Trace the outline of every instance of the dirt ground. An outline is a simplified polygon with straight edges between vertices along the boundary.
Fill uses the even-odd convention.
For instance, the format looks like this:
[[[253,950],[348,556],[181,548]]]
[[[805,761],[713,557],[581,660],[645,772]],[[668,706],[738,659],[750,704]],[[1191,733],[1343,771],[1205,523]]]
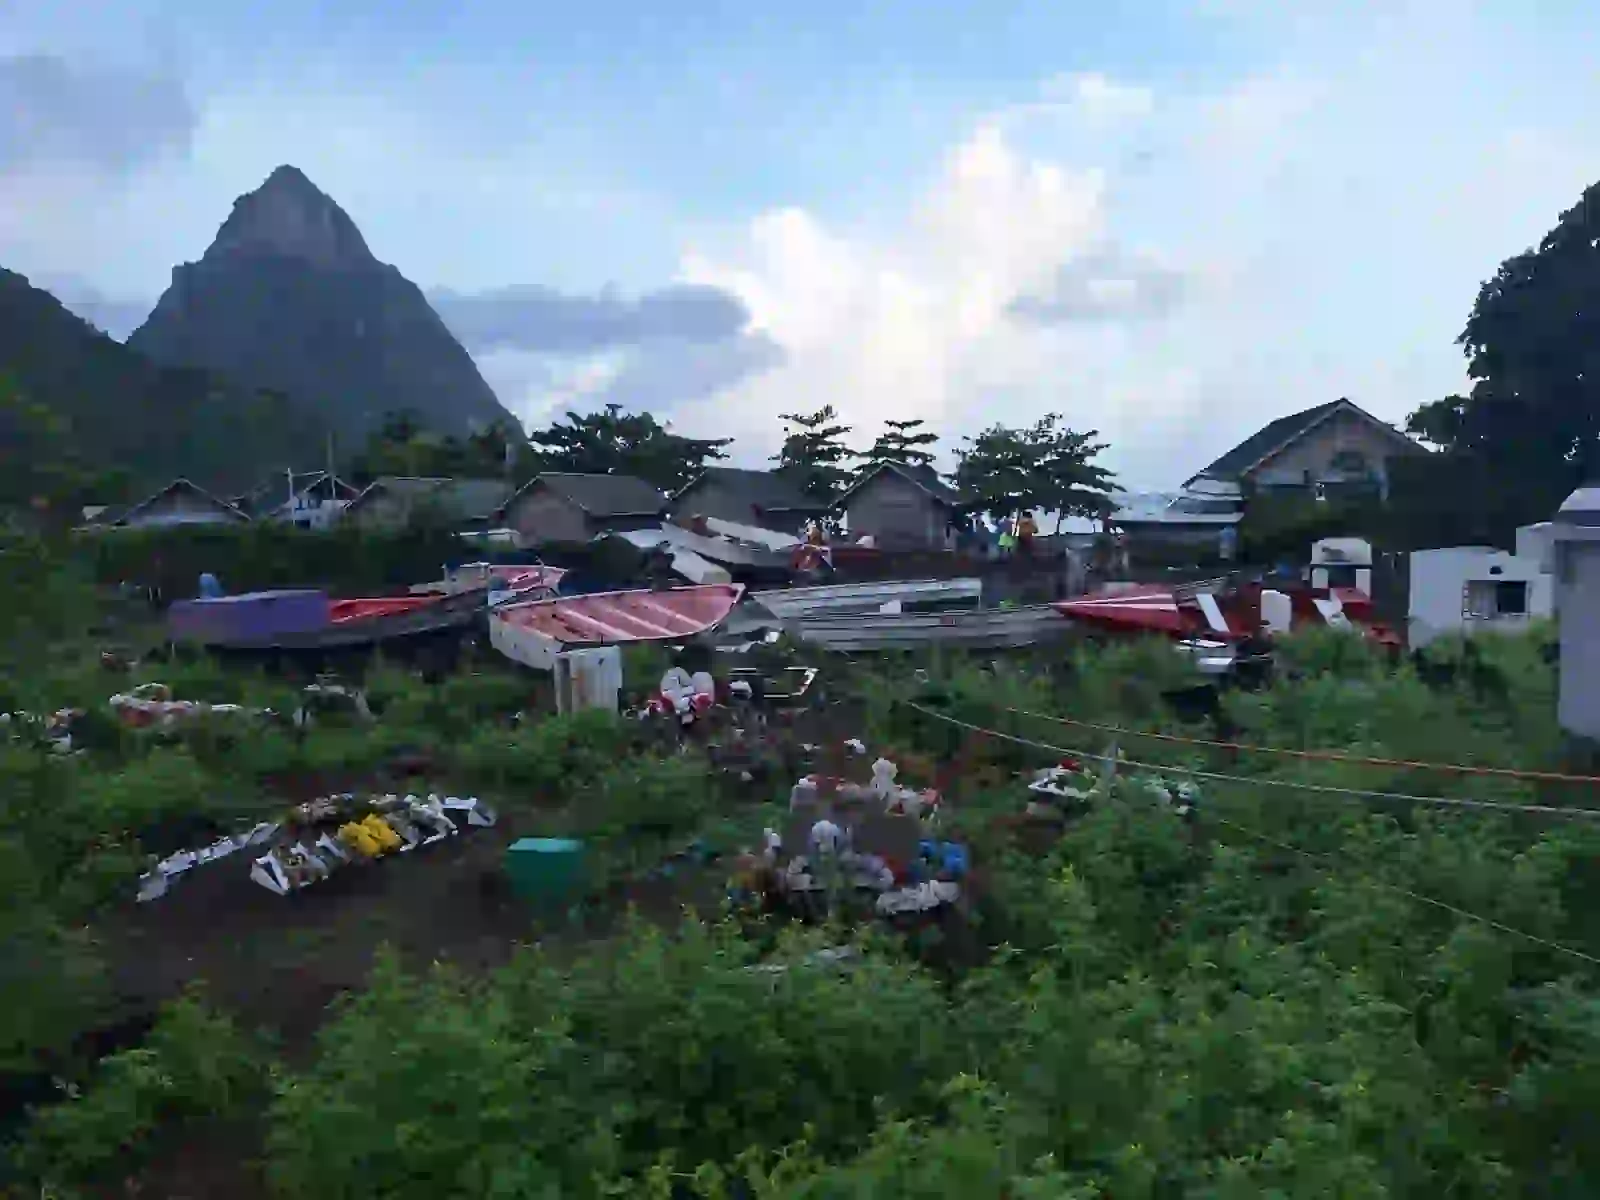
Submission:
[[[505,963],[521,945],[538,941],[560,953],[576,953],[613,932],[629,909],[663,924],[676,924],[685,906],[704,913],[714,912],[726,891],[728,863],[678,867],[668,878],[633,877],[591,900],[577,917],[567,912],[540,914],[508,893],[499,870],[507,844],[529,831],[527,820],[510,820],[489,828],[467,828],[446,842],[341,872],[299,893],[279,897],[250,881],[248,850],[198,869],[157,901],[127,905],[97,926],[121,1006],[130,1015],[148,1014],[198,980],[210,1000],[247,1027],[269,1034],[289,1063],[306,1060],[332,1000],[363,985],[379,947],[390,945],[414,968],[439,960],[478,972]],[[170,1200],[227,1195],[245,1200],[266,1194],[252,1159],[259,1154],[258,1130],[220,1130],[199,1144],[170,1148],[137,1177],[107,1195],[160,1197]],[[841,743],[855,732],[850,714],[837,711],[799,722],[778,735],[789,748],[811,740],[829,747],[816,761],[816,770],[841,774],[850,758]],[[773,781],[728,788],[726,810],[735,813],[773,799]],[[865,779],[866,767],[859,759],[849,771]],[[340,780],[340,789],[365,790],[350,780]]]

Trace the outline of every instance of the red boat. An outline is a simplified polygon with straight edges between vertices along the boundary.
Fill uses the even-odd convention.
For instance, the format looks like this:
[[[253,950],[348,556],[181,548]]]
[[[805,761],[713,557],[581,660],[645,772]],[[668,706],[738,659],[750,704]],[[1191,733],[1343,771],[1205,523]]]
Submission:
[[[1353,588],[1313,588],[1299,582],[1268,583],[1258,580],[1238,582],[1223,579],[1176,587],[1153,585],[1111,585],[1089,595],[1053,604],[1057,611],[1080,624],[1109,633],[1131,634],[1155,633],[1183,641],[1198,638],[1227,644],[1256,639],[1278,632],[1309,627],[1354,625],[1380,645],[1398,648],[1401,640],[1392,629],[1373,619],[1370,597]]]
[[[490,639],[495,648],[513,660],[537,669],[551,669],[559,652],[580,647],[659,641],[681,641],[709,631],[726,620],[743,595],[744,587],[739,584],[714,584],[670,589],[606,592],[509,604],[493,610],[489,616]]]

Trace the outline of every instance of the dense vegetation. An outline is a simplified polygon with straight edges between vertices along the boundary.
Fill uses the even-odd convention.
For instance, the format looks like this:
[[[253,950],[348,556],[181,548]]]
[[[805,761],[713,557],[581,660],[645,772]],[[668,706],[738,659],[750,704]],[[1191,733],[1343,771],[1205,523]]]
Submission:
[[[325,441],[325,427],[315,412],[282,395],[245,389],[203,371],[159,367],[89,325],[23,277],[0,269],[0,462],[0,505],[27,504],[38,491],[33,472],[70,463],[83,471],[81,503],[134,500],[182,475],[227,494],[256,485],[262,471],[315,460]]]
[[[905,664],[827,666],[837,694],[857,693],[858,734],[924,784],[937,772],[979,870],[971,928],[953,922],[907,939],[826,929],[781,931],[703,915],[619,925],[587,911],[529,917],[523,950],[489,964],[427,965],[442,953],[377,908],[361,909],[369,943],[396,942],[314,1033],[264,1006],[248,981],[203,974],[143,1038],[100,1059],[80,1035],[116,1019],[131,878],[185,820],[270,814],[298,780],[382,779],[399,753],[421,760],[410,785],[469,789],[500,804],[508,830],[583,835],[606,864],[592,904],[693,836],[730,849],[776,820],[794,768],[734,786],[697,752],[669,757],[639,729],[602,714],[539,718],[529,679],[486,662],[430,688],[392,667],[368,680],[380,723],[369,729],[202,726],[164,738],[90,722],[84,756],[56,756],[20,741],[0,753],[0,861],[6,892],[0,1067],[13,1084],[44,1068],[75,1082],[10,1132],[16,1194],[89,1195],[136,1174],[163,1195],[163,1172],[210,1150],[231,1160],[213,1194],[361,1197],[1593,1196],[1600,1185],[1600,1010],[1595,981],[1598,831],[1590,821],[1285,790],[1269,780],[1514,804],[1594,804],[1588,789],[1480,775],[1231,753],[1040,720],[1010,710],[1047,712],[1104,726],[1182,732],[1161,696],[1185,678],[1167,649],[1151,645],[982,668],[933,661],[921,686]],[[1402,760],[1548,768],[1558,764],[1552,673],[1534,637],[1488,643],[1479,662],[1432,686],[1334,633],[1291,644],[1287,676],[1267,691],[1229,695],[1222,721],[1236,741]],[[1126,764],[1114,794],[1044,845],[1013,838],[1024,795],[1015,775],[1061,755],[966,732],[930,712],[1060,747],[1249,777],[1251,784],[1205,780],[1194,820],[1151,798]],[[30,568],[56,599],[2,631],[35,648],[9,702],[39,711],[71,702],[89,709],[129,678],[102,669],[94,644],[60,640],[69,602],[107,614],[58,563],[39,555]],[[357,898],[309,896],[251,934],[251,959],[285,977],[304,970],[318,916]],[[292,705],[286,684],[207,665],[161,663],[144,670],[189,698]],[[807,951],[854,937],[865,952],[847,969],[798,966]],[[432,867],[421,859],[393,867],[420,890]],[[763,957],[795,964],[779,974],[744,969]],[[449,917],[476,919],[458,896]]]

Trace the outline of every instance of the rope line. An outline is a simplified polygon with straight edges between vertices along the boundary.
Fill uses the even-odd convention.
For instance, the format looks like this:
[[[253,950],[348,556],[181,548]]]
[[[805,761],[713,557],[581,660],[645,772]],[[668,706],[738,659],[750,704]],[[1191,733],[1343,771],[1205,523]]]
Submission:
[[[1368,873],[1362,876],[1372,884],[1415,901],[1450,913],[1458,918],[1474,922],[1567,956],[1592,966],[1600,966],[1600,958],[1577,949],[1525,931],[1404,887],[1388,883]],[[1068,754],[1099,761],[1114,761],[1125,766],[1146,767],[1150,765],[1117,758],[1112,755],[1096,754],[1059,747],[989,729],[926,708],[909,701],[903,701],[909,708],[980,734],[1059,754]],[[1236,830],[1278,848],[1315,861],[1340,865],[1332,856],[1302,849],[1225,818],[1208,815],[1205,819]],[[1285,786],[1296,786],[1285,781],[1258,780],[1200,772],[1183,772],[1210,778]],[[1562,814],[1577,813],[1600,815],[1593,810],[1569,810],[1537,808],[1532,811],[1545,811]],[[1382,793],[1357,793],[1399,799],[1411,799]],[[1428,802],[1440,802],[1441,798],[1414,798]],[[1488,806],[1489,802],[1456,801]],[[1164,767],[1154,767],[1158,770],[1172,770]]]
[[[1389,802],[1408,802],[1444,807],[1452,807],[1569,818],[1600,818],[1600,809],[1576,808],[1542,805],[1529,805],[1456,797],[1433,797],[1349,788],[1262,777],[1251,777],[1117,758],[1120,765],[1158,772],[1178,773],[1208,780]],[[1104,762],[1112,759],[1109,755],[1080,749],[1060,747],[973,724],[905,700],[907,706],[925,715],[965,728],[972,732],[1055,753]]]
[[[1600,958],[1577,949],[1516,928],[1404,887],[1388,883],[1368,873],[1363,878],[1379,887],[1418,902],[1443,910],[1463,919],[1470,920],[1595,966],[1600,966]],[[1217,823],[1235,829],[1255,839],[1308,859],[1326,864],[1339,865],[1339,860],[1330,855],[1303,849],[1233,821],[1218,817],[1211,817]]]
[[[1134,729],[1073,719],[1021,708],[1007,707],[1005,711],[1057,724],[1125,736],[1139,737],[1173,743],[1283,756],[1316,761],[1342,762],[1350,764],[1428,770],[1469,775],[1482,775],[1545,782],[1563,782],[1600,784],[1600,776],[1586,776],[1513,768],[1475,766],[1348,755],[1333,751],[1303,750],[1211,740]]]

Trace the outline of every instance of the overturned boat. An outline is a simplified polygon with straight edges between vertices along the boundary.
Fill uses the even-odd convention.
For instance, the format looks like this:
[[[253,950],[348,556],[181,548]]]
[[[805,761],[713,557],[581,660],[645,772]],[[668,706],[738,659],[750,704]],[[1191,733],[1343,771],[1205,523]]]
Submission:
[[[741,584],[712,584],[692,587],[604,592],[511,604],[494,609],[488,616],[490,642],[498,651],[515,662],[538,670],[554,670],[557,658],[568,651],[590,647],[648,642],[683,641],[711,632],[729,618],[745,592]]]
[[[1050,604],[949,612],[878,612],[815,616],[793,622],[794,637],[832,652],[915,650],[933,645],[976,650],[1018,649],[1069,634],[1073,626]]]
[[[813,617],[899,611],[917,607],[976,608],[982,601],[983,585],[979,578],[895,580],[756,591],[750,600],[782,621],[803,620]]]

